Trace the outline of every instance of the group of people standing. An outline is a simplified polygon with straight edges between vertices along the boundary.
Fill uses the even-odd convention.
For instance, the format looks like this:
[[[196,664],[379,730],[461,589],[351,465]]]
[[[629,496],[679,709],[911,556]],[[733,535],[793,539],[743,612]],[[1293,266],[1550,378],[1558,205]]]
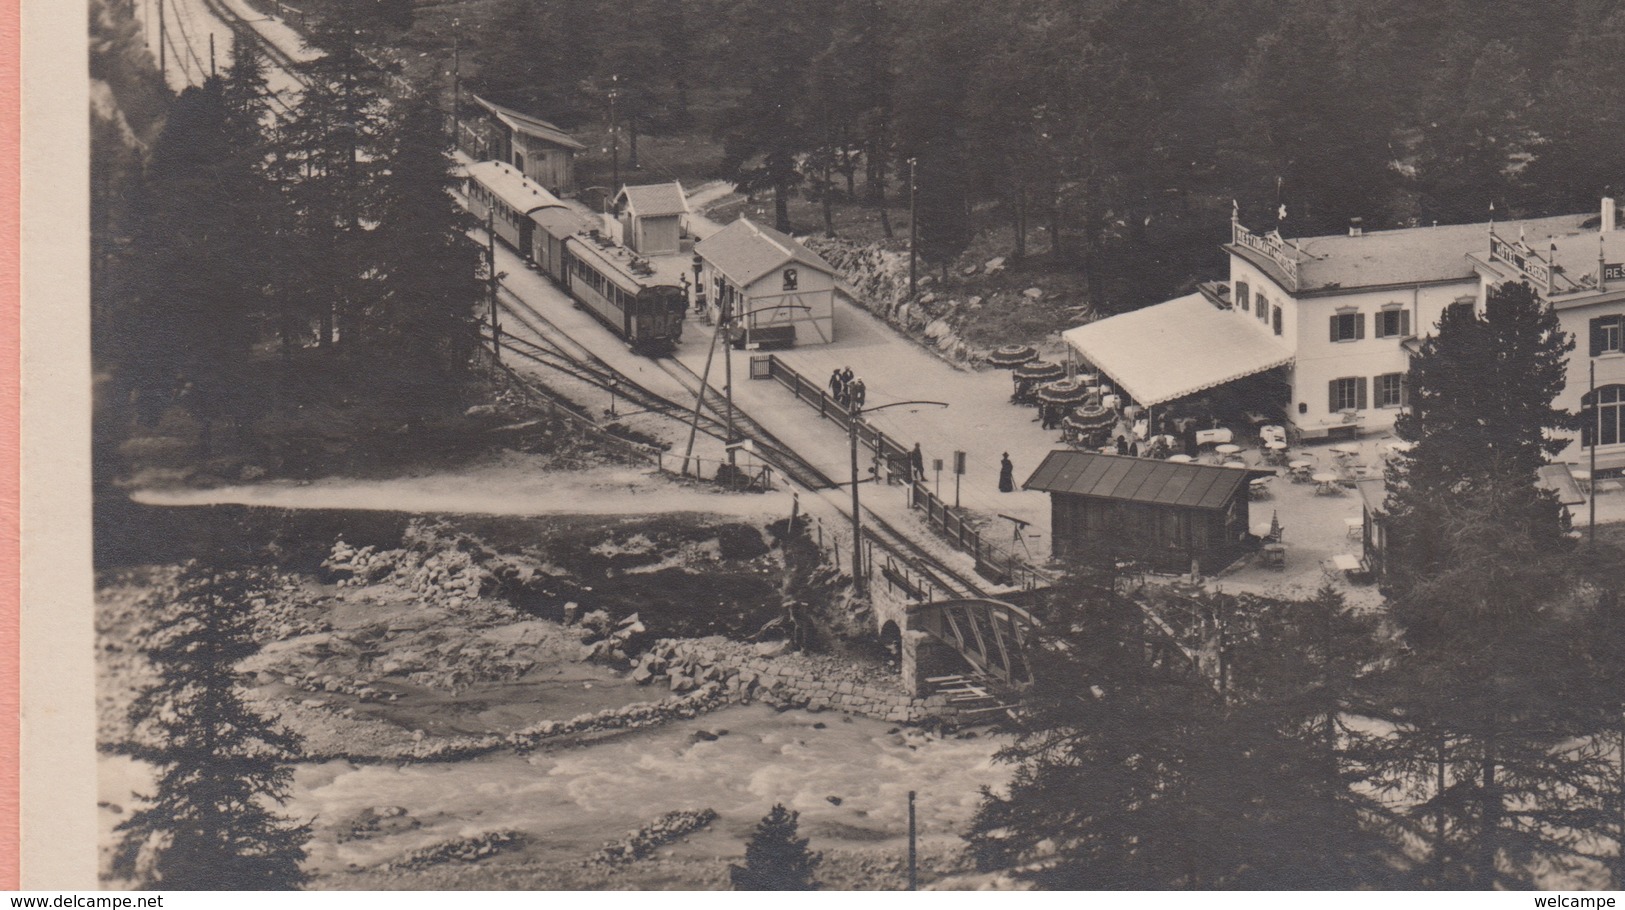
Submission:
[[[855,375],[849,366],[844,368],[833,370],[829,382],[829,394],[843,409],[863,408],[866,397],[866,388],[863,380]]]

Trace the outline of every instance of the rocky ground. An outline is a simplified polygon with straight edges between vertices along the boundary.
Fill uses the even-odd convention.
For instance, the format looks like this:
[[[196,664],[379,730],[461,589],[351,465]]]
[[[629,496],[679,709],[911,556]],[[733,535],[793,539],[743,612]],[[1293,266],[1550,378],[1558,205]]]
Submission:
[[[969,774],[941,801],[928,868],[932,879],[962,872],[955,837],[990,769],[993,741],[973,733],[911,732],[886,718],[922,718],[929,707],[902,694],[893,669],[862,655],[794,655],[780,640],[745,641],[777,614],[780,565],[764,528],[731,520],[598,519],[595,524],[545,529],[491,520],[410,520],[392,547],[383,531],[336,539],[314,567],[309,558],[269,575],[254,603],[261,650],[241,664],[249,703],[303,737],[291,810],[315,819],[310,866],[320,888],[570,887],[593,888],[721,887],[751,825],[776,800],[802,808],[817,839],[833,846],[823,880],[835,887],[897,887],[900,786],[864,767],[879,757],[909,782]],[[135,648],[138,630],[172,585],[176,566],[106,570],[100,580],[97,622],[104,840],[151,781],[151,769],[120,754],[133,735],[124,716],[130,700],[153,674]],[[650,579],[681,597],[684,577],[703,579],[713,603],[691,603],[676,616],[675,601],[651,596]],[[726,598],[729,588],[756,592],[754,601]]]

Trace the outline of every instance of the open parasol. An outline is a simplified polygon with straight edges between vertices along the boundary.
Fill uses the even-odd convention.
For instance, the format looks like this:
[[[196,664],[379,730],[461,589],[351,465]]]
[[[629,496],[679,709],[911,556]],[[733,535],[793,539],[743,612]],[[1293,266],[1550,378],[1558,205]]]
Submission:
[[[1065,368],[1059,364],[1042,360],[1033,360],[1015,368],[1014,377],[1018,380],[1026,382],[1042,382],[1061,378],[1065,373]]]
[[[1050,404],[1065,405],[1075,405],[1086,400],[1090,394],[1087,386],[1077,379],[1060,379],[1041,385],[1037,391],[1037,396],[1040,401]]]
[[[1007,345],[994,350],[987,358],[988,363],[995,367],[1005,369],[1013,369],[1038,359],[1038,352],[1033,348],[1026,345]]]

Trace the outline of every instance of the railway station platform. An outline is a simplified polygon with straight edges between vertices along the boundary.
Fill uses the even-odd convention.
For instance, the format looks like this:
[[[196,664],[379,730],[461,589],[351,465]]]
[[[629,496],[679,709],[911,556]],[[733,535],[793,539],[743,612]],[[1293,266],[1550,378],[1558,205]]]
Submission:
[[[1036,565],[1047,561],[1050,551],[1050,508],[1047,494],[1019,490],[1020,484],[1058,442],[1059,433],[1040,429],[1035,409],[1010,403],[1011,380],[1007,371],[967,371],[946,363],[841,296],[836,295],[836,342],[774,352],[779,359],[815,383],[826,383],[832,371],[849,366],[866,384],[868,409],[910,400],[947,402],[948,407],[902,406],[867,414],[865,421],[907,446],[919,441],[924,455],[928,488],[939,490],[932,460],[943,459],[939,496],[951,505],[955,500],[952,452],[966,451],[967,473],[960,479],[959,504],[983,519],[982,539],[1020,554],[1024,545]],[[749,351],[734,351],[734,400],[751,416],[840,484],[850,480],[849,438],[841,424],[820,417],[816,409],[798,400],[779,382],[749,379]],[[909,508],[906,487],[865,482],[860,491],[863,506],[901,527],[924,529],[923,513]],[[691,320],[676,356],[697,374],[702,371],[713,328]],[[1014,465],[1015,493],[998,491],[1000,457],[1007,451]],[[860,475],[868,477],[869,455],[860,449]],[[1010,516],[1028,524],[1018,540],[1014,523],[999,516]],[[720,348],[711,381],[721,384]]]

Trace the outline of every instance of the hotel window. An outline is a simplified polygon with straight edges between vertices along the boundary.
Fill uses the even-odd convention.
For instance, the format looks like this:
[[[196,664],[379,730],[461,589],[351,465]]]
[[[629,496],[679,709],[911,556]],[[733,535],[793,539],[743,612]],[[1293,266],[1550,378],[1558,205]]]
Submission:
[[[1250,295],[1249,286],[1243,282],[1236,282],[1235,289],[1236,305],[1243,311],[1250,311]]]
[[[1582,406],[1595,412],[1595,421],[1587,420],[1582,426],[1582,446],[1587,447],[1594,445],[1614,445],[1625,441],[1625,385],[1609,385],[1596,389],[1595,398],[1589,394],[1583,397]]]
[[[1334,412],[1365,409],[1367,405],[1367,382],[1365,377],[1346,377],[1329,381],[1329,411]]]
[[[1410,313],[1401,305],[1393,304],[1385,306],[1376,316],[1375,334],[1376,338],[1399,337],[1410,336]]]
[[[786,268],[783,273],[783,290],[788,291],[793,291],[797,289],[798,283],[798,276],[796,268]]]
[[[1339,312],[1330,317],[1330,341],[1335,343],[1359,340],[1365,338],[1365,322],[1362,314],[1357,311],[1349,310]]]
[[[1266,298],[1261,292],[1256,295],[1256,311],[1259,321],[1263,322],[1267,324],[1269,316],[1269,304]]]
[[[1403,374],[1399,373],[1390,373],[1377,376],[1375,380],[1375,407],[1380,408],[1392,408],[1401,407],[1405,404],[1406,392]]]
[[[1282,310],[1277,304],[1272,311],[1273,331],[1275,335],[1279,336],[1283,334],[1283,323]]]
[[[1605,354],[1625,352],[1625,316],[1617,315],[1590,319],[1590,356],[1595,357]]]

